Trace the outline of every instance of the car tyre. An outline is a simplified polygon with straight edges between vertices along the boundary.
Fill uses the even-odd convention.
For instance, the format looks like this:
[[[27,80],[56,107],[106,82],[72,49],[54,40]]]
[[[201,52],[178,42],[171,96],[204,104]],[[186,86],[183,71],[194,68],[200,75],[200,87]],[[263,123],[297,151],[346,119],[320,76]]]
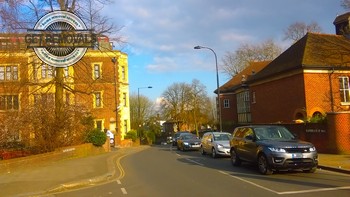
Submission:
[[[215,148],[212,148],[212,155],[211,153],[212,158],[216,158],[217,156]]]
[[[264,175],[269,175],[273,173],[273,172],[268,163],[266,156],[264,154],[260,154],[258,157],[258,168],[260,173]]]
[[[183,151],[184,153],[185,149],[183,144],[181,147],[181,151]]]
[[[233,166],[239,166],[241,165],[241,161],[239,157],[234,149],[232,149],[230,154],[231,160]]]
[[[206,153],[203,147],[204,146],[201,146],[200,151],[202,155],[205,155]]]

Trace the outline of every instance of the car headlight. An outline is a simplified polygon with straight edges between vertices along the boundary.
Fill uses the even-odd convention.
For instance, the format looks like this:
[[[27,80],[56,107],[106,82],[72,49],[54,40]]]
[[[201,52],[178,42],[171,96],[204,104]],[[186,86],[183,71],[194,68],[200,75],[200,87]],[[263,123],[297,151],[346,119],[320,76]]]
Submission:
[[[268,147],[269,150],[273,152],[285,153],[286,151],[286,150],[282,148]]]
[[[221,144],[217,144],[217,148],[223,148],[225,147]]]
[[[311,152],[315,152],[316,150],[316,148],[314,147],[310,147],[309,150]]]
[[[188,142],[184,142],[184,146],[185,144],[186,146],[190,144]]]

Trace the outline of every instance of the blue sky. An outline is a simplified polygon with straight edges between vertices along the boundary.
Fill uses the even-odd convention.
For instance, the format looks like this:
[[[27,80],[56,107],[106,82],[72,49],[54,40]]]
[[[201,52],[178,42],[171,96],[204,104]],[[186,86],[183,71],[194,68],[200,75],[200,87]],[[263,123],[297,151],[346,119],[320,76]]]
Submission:
[[[321,27],[324,33],[334,34],[335,30],[333,23],[336,16],[347,12],[340,6],[342,0],[207,0],[115,0],[112,5],[104,8],[106,13],[119,27],[123,27],[120,33],[128,44],[116,45],[116,48],[128,54],[130,93],[137,94],[138,88],[152,86],[152,89],[140,89],[140,95],[144,95],[154,101],[173,83],[183,82],[190,83],[193,79],[197,79],[207,87],[208,96],[212,97],[216,96],[213,92],[216,88],[215,55],[208,49],[194,50],[193,47],[199,45],[212,48],[217,54],[219,69],[220,86],[230,79],[220,69],[222,59],[227,51],[234,52],[241,44],[259,44],[271,38],[285,49],[291,45],[290,41],[283,41],[284,31],[291,23],[300,22],[308,23],[317,22]]]

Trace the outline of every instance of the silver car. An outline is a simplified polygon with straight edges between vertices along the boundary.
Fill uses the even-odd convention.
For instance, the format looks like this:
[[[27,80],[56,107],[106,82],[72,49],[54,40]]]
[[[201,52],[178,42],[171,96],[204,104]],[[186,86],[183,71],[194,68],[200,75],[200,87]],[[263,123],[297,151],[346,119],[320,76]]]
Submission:
[[[242,161],[258,164],[258,168],[261,174],[271,174],[275,171],[284,170],[292,170],[297,169],[312,173],[315,172],[318,164],[318,155],[315,146],[311,143],[299,140],[288,130],[284,126],[266,125],[256,125],[252,126],[244,126],[236,128],[230,141],[231,151],[230,150],[232,164],[235,166],[239,166]]]
[[[223,156],[227,157],[230,156],[230,148],[229,141],[231,137],[231,134],[226,132],[206,132],[203,136],[201,142],[201,146],[200,151],[203,156],[207,153],[211,154],[212,157],[215,158],[218,156]]]

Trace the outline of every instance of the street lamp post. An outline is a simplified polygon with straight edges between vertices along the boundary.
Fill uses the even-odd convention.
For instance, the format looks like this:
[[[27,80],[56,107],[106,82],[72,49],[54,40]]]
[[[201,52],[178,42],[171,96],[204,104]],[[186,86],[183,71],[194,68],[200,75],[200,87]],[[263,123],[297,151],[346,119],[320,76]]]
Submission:
[[[139,87],[138,90],[138,98],[137,96],[138,101],[137,116],[137,126],[140,127],[140,122],[141,124],[140,119],[140,99],[139,95],[140,89],[151,88],[152,88],[152,86],[149,86],[145,87]],[[138,137],[141,137],[139,133],[138,132]],[[139,127],[138,130],[140,129]]]
[[[113,64],[114,68],[114,92],[115,108],[115,124],[116,124],[115,128],[117,136],[119,134],[118,115],[118,104],[117,100],[118,102],[117,95],[117,77],[116,64],[117,60],[116,57],[113,57],[111,60]]]
[[[214,50],[208,47],[202,46],[195,46],[194,49],[207,49],[213,52],[214,56],[215,56],[216,72],[217,88],[217,99],[218,105],[217,107],[219,123],[219,130],[222,131],[222,127],[221,110],[220,94],[219,83],[219,76],[218,71],[217,56]]]

